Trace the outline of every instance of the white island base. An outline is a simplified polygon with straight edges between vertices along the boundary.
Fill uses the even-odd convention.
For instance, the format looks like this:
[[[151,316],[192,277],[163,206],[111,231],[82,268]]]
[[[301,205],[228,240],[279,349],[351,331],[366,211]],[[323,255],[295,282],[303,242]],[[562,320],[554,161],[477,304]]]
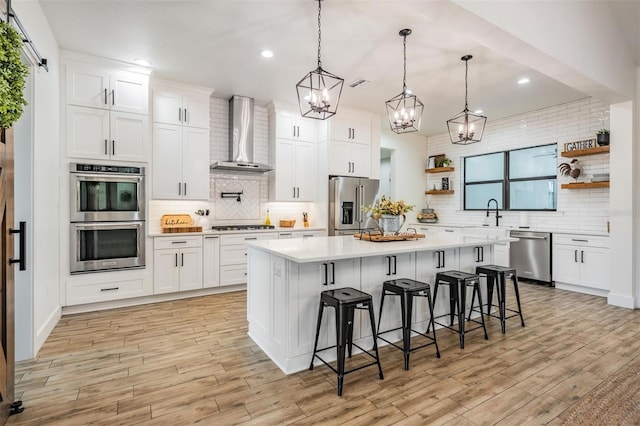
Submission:
[[[373,295],[376,325],[383,282],[390,279],[409,278],[433,284],[436,273],[454,269],[474,273],[476,266],[494,263],[493,244],[516,240],[506,237],[490,237],[455,234],[442,234],[415,241],[379,242],[361,241],[349,236],[324,237],[301,240],[269,240],[248,243],[247,313],[249,325],[249,335],[255,342],[286,375],[308,369],[312,356],[321,291],[345,287],[352,287]],[[366,349],[372,346],[371,330],[366,312],[357,311],[354,323],[354,342]],[[399,298],[386,298],[381,331],[397,327],[401,324]],[[318,348],[335,345],[335,316],[332,309],[325,309]],[[426,331],[429,312],[425,298],[416,298],[413,310],[413,329]],[[440,292],[434,308],[436,315],[448,312],[448,290],[443,287],[444,296]],[[399,329],[394,337],[392,333],[384,336],[393,341],[401,341]],[[322,354],[329,361],[335,359],[335,351],[328,351]],[[379,340],[380,347],[386,343]]]

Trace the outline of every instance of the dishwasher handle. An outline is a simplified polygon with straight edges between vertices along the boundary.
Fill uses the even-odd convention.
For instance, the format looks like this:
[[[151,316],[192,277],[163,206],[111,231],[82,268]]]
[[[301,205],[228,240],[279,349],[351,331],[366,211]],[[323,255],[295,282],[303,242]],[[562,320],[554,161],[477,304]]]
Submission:
[[[545,240],[548,238],[545,236],[532,236],[526,235],[512,234],[509,236],[516,238],[524,239],[539,240]]]

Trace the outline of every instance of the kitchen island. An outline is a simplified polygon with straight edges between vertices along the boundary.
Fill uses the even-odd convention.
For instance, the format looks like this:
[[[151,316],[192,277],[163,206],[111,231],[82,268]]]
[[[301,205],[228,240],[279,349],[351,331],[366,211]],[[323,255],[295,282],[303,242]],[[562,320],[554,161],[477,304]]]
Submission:
[[[377,321],[383,280],[406,278],[432,283],[437,272],[456,270],[475,272],[476,266],[493,263],[494,244],[516,241],[508,237],[500,237],[445,233],[411,241],[375,242],[358,240],[351,236],[322,237],[305,240],[272,240],[248,242],[247,313],[249,325],[249,335],[285,374],[291,374],[308,368],[312,353],[321,291],[346,287],[353,287],[373,295]],[[358,311],[354,321],[354,341],[365,348],[371,347],[372,339],[367,315],[360,318]],[[319,347],[335,344],[335,317],[332,310],[325,310],[319,343]],[[400,307],[395,297],[385,302],[385,312],[380,331],[400,326]],[[414,303],[414,330],[426,331],[428,313],[426,301],[421,298]],[[434,308],[436,315],[448,312],[447,297],[439,297]],[[395,336],[387,335],[392,340],[401,340],[399,330]],[[336,354],[326,351],[326,358],[331,360]]]

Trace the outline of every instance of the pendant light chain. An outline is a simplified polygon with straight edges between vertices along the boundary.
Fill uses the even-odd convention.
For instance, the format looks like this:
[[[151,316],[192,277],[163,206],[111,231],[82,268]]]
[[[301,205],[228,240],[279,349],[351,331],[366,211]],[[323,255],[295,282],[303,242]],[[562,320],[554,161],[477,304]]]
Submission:
[[[403,37],[404,55],[403,59],[404,63],[404,67],[403,84],[403,93],[406,93],[406,61],[407,63],[406,57],[407,59],[406,50],[406,41],[407,35],[404,35]]]
[[[468,111],[468,60],[469,59],[465,60],[465,111]]]
[[[320,69],[322,68],[321,57],[321,1],[323,0],[318,0],[318,68]]]

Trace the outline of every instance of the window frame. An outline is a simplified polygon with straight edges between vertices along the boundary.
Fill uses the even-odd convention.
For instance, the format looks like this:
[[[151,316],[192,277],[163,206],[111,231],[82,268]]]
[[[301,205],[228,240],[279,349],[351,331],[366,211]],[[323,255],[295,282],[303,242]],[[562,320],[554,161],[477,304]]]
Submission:
[[[485,211],[487,208],[468,208],[466,196],[467,186],[482,184],[502,183],[502,192],[501,196],[502,200],[502,211],[519,211],[550,212],[557,211],[557,197],[558,193],[557,174],[547,176],[525,177],[510,179],[510,153],[517,151],[555,145],[556,149],[556,159],[558,151],[557,143],[543,144],[513,149],[513,150],[498,151],[463,157],[464,165],[463,188],[463,211]],[[554,194],[555,198],[555,208],[551,209],[547,208],[533,209],[511,209],[511,201],[510,186],[511,182],[530,182],[539,180],[554,180],[556,190]],[[468,158],[479,157],[498,153],[504,153],[503,159],[504,163],[503,168],[504,174],[502,179],[496,180],[479,181],[467,183],[467,165],[466,161]]]

